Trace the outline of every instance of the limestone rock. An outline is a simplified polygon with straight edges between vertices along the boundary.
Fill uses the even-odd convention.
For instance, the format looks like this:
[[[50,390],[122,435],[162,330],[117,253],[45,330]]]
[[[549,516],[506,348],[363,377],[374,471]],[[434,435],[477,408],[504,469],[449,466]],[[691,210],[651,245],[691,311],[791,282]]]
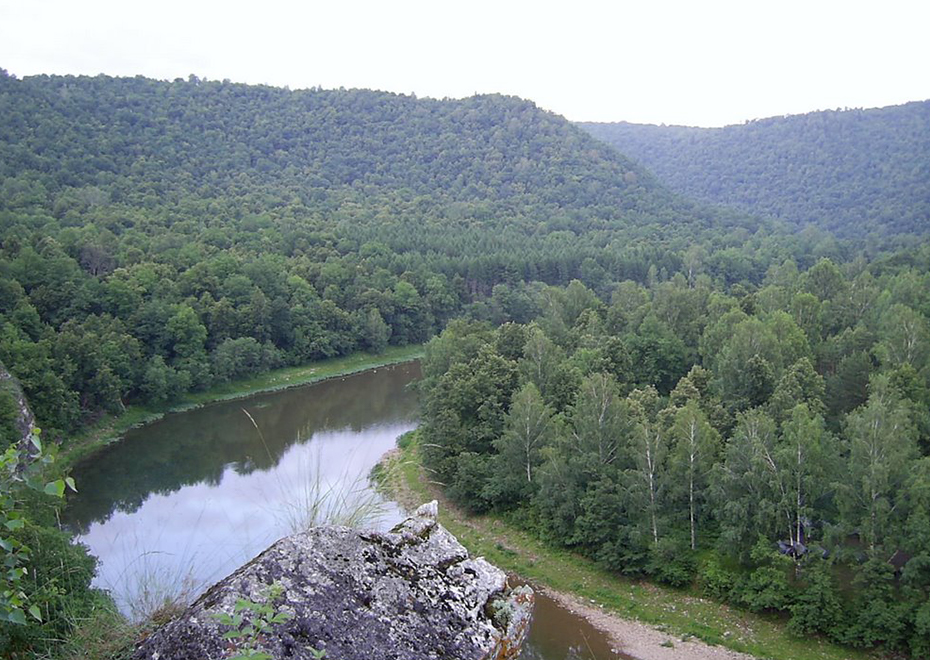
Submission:
[[[324,651],[326,660],[508,660],[516,657],[529,626],[534,596],[529,588],[508,589],[505,573],[481,558],[469,558],[466,549],[437,522],[436,502],[421,506],[415,514],[388,532],[362,532],[342,527],[319,528],[283,539],[209,590],[175,620],[162,627],[138,645],[133,660],[227,659],[252,647],[277,658],[311,659],[321,657],[313,651]],[[281,620],[267,626],[267,631],[224,640],[224,634],[272,619],[277,614]],[[222,623],[218,617],[222,613],[243,617],[238,627]]]

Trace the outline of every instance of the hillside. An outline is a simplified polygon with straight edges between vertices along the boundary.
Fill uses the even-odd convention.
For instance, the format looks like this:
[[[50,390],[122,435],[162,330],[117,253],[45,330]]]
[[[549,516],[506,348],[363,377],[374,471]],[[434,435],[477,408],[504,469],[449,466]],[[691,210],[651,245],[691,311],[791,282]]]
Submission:
[[[651,169],[662,181],[681,194],[710,203],[733,206],[757,214],[775,217],[797,226],[813,225],[843,236],[857,237],[908,233],[924,235],[930,227],[930,100],[877,109],[815,112],[802,115],[770,118],[722,128],[701,128],[620,123],[583,123],[579,126]]]
[[[118,412],[131,402],[161,403],[247,373],[349,353],[423,341],[468,305],[491,296],[496,285],[534,281],[565,283],[578,276],[596,285],[679,270],[684,250],[699,236],[712,248],[740,246],[758,227],[747,224],[740,235],[720,230],[745,221],[682,200],[662,187],[646,171],[561,118],[515,97],[488,96],[438,101],[363,90],[301,91],[191,79],[166,82],[137,78],[37,76],[21,80],[2,72],[0,81],[0,357],[23,384],[43,427],[71,431],[103,411]],[[728,279],[765,272],[751,257],[731,255],[715,267]]]
[[[439,101],[364,90],[289,90],[191,79],[171,83],[142,79],[39,77],[17,80],[6,76],[0,83],[0,98],[5,208],[19,209],[40,205],[57,218],[92,205],[146,210],[150,215],[201,213],[189,205],[211,199],[223,206],[210,209],[211,220],[226,227],[240,215],[272,213],[286,207],[303,216],[301,224],[330,229],[352,229],[360,239],[376,236],[397,251],[424,250],[459,253],[462,246],[450,247],[446,231],[493,227],[504,232],[497,241],[520,239],[557,230],[585,231],[694,221],[695,211],[672,196],[639,167],[596,142],[558,116],[539,110],[533,103],[512,97],[488,96]]]

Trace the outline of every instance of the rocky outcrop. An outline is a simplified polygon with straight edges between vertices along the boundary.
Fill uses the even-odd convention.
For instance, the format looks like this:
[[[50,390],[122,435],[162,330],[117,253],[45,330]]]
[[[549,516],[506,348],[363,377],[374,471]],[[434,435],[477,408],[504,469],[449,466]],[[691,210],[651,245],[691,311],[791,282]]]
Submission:
[[[422,505],[415,514],[389,532],[362,532],[342,527],[319,528],[283,539],[208,591],[175,620],[167,624],[138,645],[134,660],[226,659],[254,648],[277,658],[344,660],[506,660],[516,657],[529,626],[533,602],[533,591],[524,587],[509,590],[505,574],[481,558],[470,558],[464,547],[436,521],[437,503]]]
[[[4,364],[0,361],[0,387],[7,389],[13,399],[16,409],[15,427],[16,436],[11,443],[20,450],[22,458],[20,465],[24,466],[36,451],[31,441],[33,431],[36,427],[36,421],[25,396],[19,383],[6,368]]]

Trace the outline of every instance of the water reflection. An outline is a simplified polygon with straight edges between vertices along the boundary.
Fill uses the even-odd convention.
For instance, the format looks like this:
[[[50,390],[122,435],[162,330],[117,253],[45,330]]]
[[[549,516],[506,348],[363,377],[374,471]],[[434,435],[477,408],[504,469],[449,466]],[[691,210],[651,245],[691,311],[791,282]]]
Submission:
[[[370,469],[402,433],[415,427],[418,414],[416,395],[406,386],[421,376],[418,363],[410,363],[283,392],[257,396],[174,415],[128,434],[125,439],[74,468],[80,492],[69,501],[65,522],[100,560],[96,585],[110,590],[125,613],[137,619],[158,606],[164,599],[186,592],[191,596],[234,570],[291,530],[308,508],[302,502],[315,499],[314,484],[342,493],[370,494],[365,479]],[[613,653],[606,637],[584,620],[540,593],[521,660],[603,660],[626,657]],[[392,526],[404,516],[396,505],[379,499],[385,507],[380,527]],[[242,409],[254,418],[260,434]]]
[[[314,487],[330,495],[327,507],[344,498],[372,499],[366,480],[368,472],[399,435],[415,427],[417,415],[416,395],[406,386],[421,375],[418,364],[411,363],[283,392],[220,404],[172,416],[131,433],[123,441],[74,469],[80,491],[69,503],[65,521],[100,560],[96,584],[111,591],[126,614],[141,615],[167,597],[185,589],[193,594],[236,568],[282,536],[292,532],[315,498]],[[382,504],[381,526],[393,525],[403,517],[397,506],[374,496]]]
[[[521,651],[520,660],[613,660],[617,659],[630,660],[629,656],[616,652],[607,635],[596,628],[583,618],[573,613],[536,589],[536,599],[532,625],[526,642]]]

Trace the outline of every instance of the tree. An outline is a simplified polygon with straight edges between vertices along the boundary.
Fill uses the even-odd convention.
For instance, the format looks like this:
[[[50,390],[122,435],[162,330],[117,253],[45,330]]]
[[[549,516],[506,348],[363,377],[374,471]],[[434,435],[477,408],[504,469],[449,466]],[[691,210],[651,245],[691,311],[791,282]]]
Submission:
[[[204,353],[204,346],[207,336],[207,329],[201,322],[195,310],[187,304],[180,306],[172,317],[167,321],[167,333],[174,355],[180,358],[190,358]]]
[[[506,417],[504,432],[493,444],[498,453],[495,459],[496,482],[493,488],[513,502],[518,502],[535,492],[538,480],[536,472],[543,461],[543,449],[552,444],[558,432],[554,411],[546,405],[534,384],[530,383],[519,390],[513,397],[510,409]]]
[[[781,438],[775,452],[774,461],[781,473],[780,479],[784,481],[787,499],[779,504],[786,516],[793,520],[794,533],[788,535],[791,543],[808,543],[806,526],[817,517],[817,506],[823,496],[832,490],[832,477],[839,460],[838,449],[832,438],[825,430],[823,419],[811,411],[807,404],[800,404],[791,411],[789,418],[784,424]]]
[[[592,457],[596,465],[602,468],[610,466],[621,460],[621,451],[624,442],[632,431],[632,421],[630,417],[629,405],[618,397],[616,385],[607,374],[593,374],[582,381],[570,416],[574,450],[582,454]]]
[[[829,635],[835,635],[844,615],[843,608],[831,565],[826,561],[815,559],[804,567],[802,589],[795,597],[790,607],[791,617],[788,623],[789,629],[796,634],[822,633]]]
[[[685,346],[681,339],[674,334],[667,323],[650,313],[641,323],[635,334],[628,335],[625,340],[630,353],[634,382],[641,385],[651,385],[664,393],[668,393],[674,385],[687,371]]]
[[[825,393],[824,379],[816,371],[808,358],[803,358],[787,369],[777,384],[768,402],[768,406],[772,415],[779,424],[783,422],[797,405],[804,404],[814,413],[820,415],[825,411],[823,400]]]
[[[837,266],[829,259],[823,258],[808,270],[803,279],[804,289],[822,301],[832,300],[841,294],[846,288],[845,278]]]
[[[848,415],[845,425],[845,440],[847,457],[847,477],[837,484],[837,497],[842,519],[849,531],[857,531],[873,555],[883,544],[888,536],[896,531],[903,511],[898,507],[901,503],[910,462],[917,454],[916,439],[907,408],[885,378],[878,376],[871,381],[871,393],[866,404]]]
[[[737,552],[747,552],[761,535],[771,540],[780,530],[793,533],[791,522],[777,516],[776,503],[787,499],[784,484],[777,478],[778,471],[773,459],[777,437],[775,423],[765,412],[758,408],[739,414],[733,437],[728,440],[724,464],[716,466],[714,482],[715,502],[721,526],[721,545]]]
[[[649,527],[654,545],[658,546],[659,540],[658,522],[665,486],[666,467],[665,463],[668,450],[667,435],[658,417],[659,397],[654,387],[634,391],[627,398],[633,425],[628,437],[627,450],[632,459],[633,468],[628,472],[632,479],[632,490],[639,494],[644,509],[648,514]]]
[[[678,495],[686,494],[688,504],[691,550],[697,550],[697,527],[701,506],[705,500],[710,474],[720,448],[720,436],[709,423],[697,403],[692,400],[676,412],[670,434],[673,447],[670,456],[670,475],[673,489]]]
[[[253,337],[244,337],[236,339],[226,339],[216,348],[212,355],[212,370],[216,379],[221,382],[231,380],[261,371],[264,367],[262,346]],[[155,377],[155,370],[151,373]],[[151,382],[155,384],[156,380]]]
[[[430,467],[438,472],[440,478],[450,482],[454,480],[457,467],[457,456],[463,453],[474,454],[467,460],[471,478],[490,464],[484,460],[494,453],[493,443],[502,434],[512,395],[517,383],[517,368],[515,363],[500,357],[489,343],[479,347],[477,354],[466,362],[460,361],[453,362],[446,373],[439,377],[429,392],[424,405],[428,421],[424,426],[424,455]]]
[[[141,390],[151,403],[160,404],[174,399],[186,390],[188,383],[183,372],[179,372],[167,364],[159,354],[150,359],[143,373],[142,379]]]
[[[930,355],[930,325],[925,317],[907,306],[896,304],[883,316],[882,329],[882,339],[875,351],[880,357],[883,363],[893,367],[908,365],[919,371],[926,366]]]
[[[547,403],[557,410],[564,410],[575,398],[580,379],[576,370],[568,364],[563,350],[557,346],[537,327],[530,326],[527,339],[519,365],[520,372],[524,380],[534,383]]]
[[[370,308],[367,313],[362,315],[361,320],[361,332],[363,345],[370,351],[376,353],[380,353],[387,347],[391,334],[391,327],[385,322],[377,308]]]

